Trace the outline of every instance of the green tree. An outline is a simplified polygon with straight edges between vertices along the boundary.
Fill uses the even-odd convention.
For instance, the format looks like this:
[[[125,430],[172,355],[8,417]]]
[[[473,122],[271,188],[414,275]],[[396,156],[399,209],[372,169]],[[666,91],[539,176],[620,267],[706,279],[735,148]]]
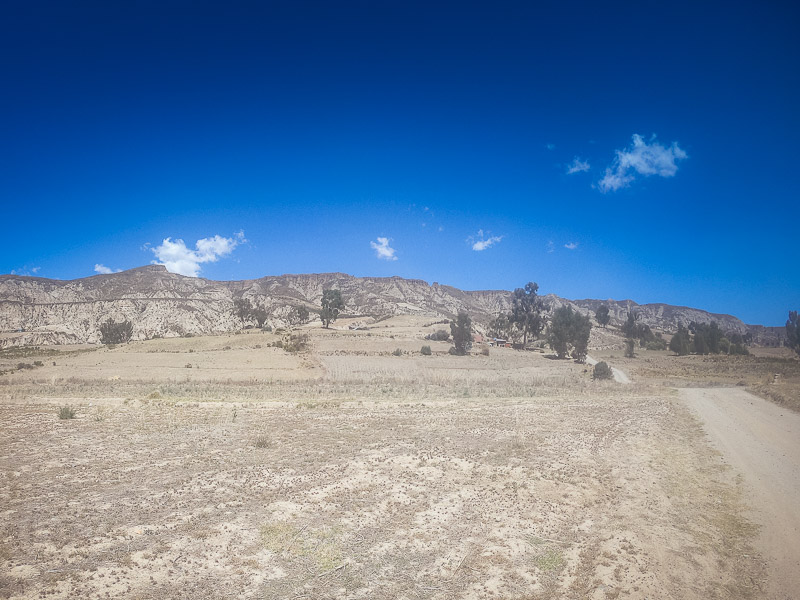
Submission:
[[[100,326],[101,343],[105,345],[114,344],[126,343],[131,339],[133,328],[131,322],[127,320],[117,323],[109,319]]]
[[[788,346],[800,354],[800,317],[798,317],[798,311],[790,311],[788,319],[785,326]]]
[[[548,337],[548,342],[551,348],[555,351],[559,358],[565,358],[571,352],[572,356],[581,363],[585,360],[591,327],[590,318],[574,311],[571,306],[563,306],[554,312],[550,325]]]
[[[472,324],[470,316],[465,312],[459,312],[455,321],[451,321],[450,325],[454,348],[454,354],[461,355],[465,355],[471,347],[472,343]]]
[[[248,321],[255,320],[259,328],[262,328],[268,317],[268,314],[266,310],[260,307],[254,307],[249,299],[241,298],[234,300],[234,311],[237,317],[241,320],[243,325]]]
[[[298,305],[291,308],[287,316],[288,323],[289,322],[291,326],[302,325],[308,322],[309,318],[309,313],[308,308],[303,305]]]
[[[544,308],[542,300],[538,296],[538,284],[534,282],[530,282],[523,288],[518,288],[514,290],[512,298],[512,309],[510,317],[510,321],[522,332],[523,338],[523,345],[526,345],[529,334],[534,340],[538,337],[542,331],[545,323],[543,315]]]
[[[242,298],[234,299],[234,313],[243,323],[250,318],[251,313],[253,309],[252,305],[249,299]]]
[[[600,325],[605,329],[610,321],[610,316],[609,307],[603,303],[595,312],[595,317],[599,325]]]
[[[490,321],[487,333],[490,337],[505,339],[507,340],[511,338],[513,326],[512,319],[512,315],[504,313],[500,313],[496,318]]]
[[[322,308],[320,312],[320,316],[324,327],[328,328],[330,323],[335,321],[339,315],[340,311],[344,309],[344,302],[343,302],[340,290],[336,289],[323,290],[322,304]]]
[[[691,347],[691,342],[689,332],[681,325],[680,325],[677,332],[673,336],[669,345],[669,349],[676,354],[680,356],[688,355]]]
[[[573,323],[572,344],[573,348],[571,356],[580,363],[584,363],[588,352],[588,346],[592,325],[589,315],[581,315],[576,312]]]
[[[640,313],[629,310],[628,313],[627,318],[621,329],[625,337],[629,339],[633,339],[638,338],[638,322],[640,318]]]

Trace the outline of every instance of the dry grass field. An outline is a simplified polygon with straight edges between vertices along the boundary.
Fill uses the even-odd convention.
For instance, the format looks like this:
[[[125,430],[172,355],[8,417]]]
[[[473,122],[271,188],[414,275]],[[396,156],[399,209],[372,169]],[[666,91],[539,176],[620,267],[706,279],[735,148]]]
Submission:
[[[309,328],[310,348],[293,354],[277,347],[278,334],[257,332],[215,337],[150,340],[113,348],[13,350],[0,353],[0,462],[0,598],[465,598],[760,598],[764,587],[764,563],[752,545],[756,527],[746,517],[741,481],[709,445],[700,425],[671,388],[682,378],[716,383],[775,384],[763,380],[779,363],[752,358],[746,378],[736,358],[722,357],[720,364],[647,352],[635,360],[610,359],[623,353],[610,348],[591,351],[631,375],[633,385],[592,381],[590,368],[535,352],[492,349],[488,355],[449,356],[446,342],[426,342],[423,335],[442,327],[414,317],[396,317],[358,330]],[[787,370],[782,383],[792,396],[797,363],[775,358]],[[61,407],[75,409],[75,419],[59,419]],[[433,356],[419,354],[423,343],[432,346]],[[42,365],[17,371],[18,362]]]

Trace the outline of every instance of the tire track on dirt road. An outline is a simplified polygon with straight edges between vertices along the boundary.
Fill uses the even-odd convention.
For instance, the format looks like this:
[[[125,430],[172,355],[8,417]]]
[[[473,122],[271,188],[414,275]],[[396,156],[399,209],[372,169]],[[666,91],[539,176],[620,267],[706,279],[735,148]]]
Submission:
[[[796,506],[800,497],[800,415],[737,388],[689,388],[678,390],[684,401],[701,419],[705,429],[713,444],[730,464],[744,479],[747,499],[752,509],[752,519],[762,527],[755,545],[767,562],[767,597],[774,600],[787,600],[797,598],[800,593],[800,512]]]

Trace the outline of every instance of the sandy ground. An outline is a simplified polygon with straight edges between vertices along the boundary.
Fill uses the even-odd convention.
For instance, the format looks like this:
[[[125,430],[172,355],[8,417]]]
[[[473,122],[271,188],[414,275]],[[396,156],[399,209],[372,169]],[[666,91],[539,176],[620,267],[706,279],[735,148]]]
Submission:
[[[744,480],[749,504],[752,508],[755,521],[761,525],[757,545],[767,562],[768,578],[768,597],[777,600],[786,600],[797,598],[800,591],[800,512],[797,507],[800,496],[800,414],[774,404],[739,389],[688,389],[681,390],[682,398],[701,418],[712,442]]]
[[[115,348],[44,349],[0,352],[0,470],[0,598],[264,598],[529,599],[536,598],[731,599],[764,597],[768,589],[765,560],[773,578],[781,574],[768,542],[753,547],[761,514],[747,506],[770,505],[774,490],[756,498],[734,460],[723,461],[688,404],[671,388],[672,382],[724,370],[741,375],[744,366],[761,379],[784,367],[776,387],[794,382],[794,366],[780,358],[719,361],[651,354],[624,361],[608,339],[591,353],[630,376],[631,383],[592,381],[591,367],[539,353],[497,349],[464,357],[447,355],[448,344],[425,341],[424,336],[443,325],[408,317],[369,324],[366,330],[304,328],[312,336],[308,350],[291,354],[275,345],[281,336],[261,333],[139,342]],[[59,408],[74,405],[77,418],[59,420]],[[420,346],[431,345],[433,356],[421,356]],[[749,396],[735,396],[733,403],[749,402]],[[22,360],[35,366],[15,369]]]

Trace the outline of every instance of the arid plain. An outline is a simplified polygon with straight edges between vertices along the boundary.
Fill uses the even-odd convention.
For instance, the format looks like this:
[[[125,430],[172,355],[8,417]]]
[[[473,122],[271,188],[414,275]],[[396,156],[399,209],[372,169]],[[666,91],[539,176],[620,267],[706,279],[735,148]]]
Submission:
[[[281,334],[261,332],[142,341],[114,347],[72,346],[9,349],[0,352],[0,458],[0,598],[762,598],[771,595],[777,577],[763,548],[754,497],[740,472],[719,452],[702,421],[678,388],[732,388],[749,399],[748,388],[790,412],[800,389],[800,363],[783,350],[754,349],[751,357],[675,357],[666,352],[640,350],[637,358],[624,360],[620,336],[594,329],[589,353],[628,374],[631,384],[593,380],[590,366],[552,359],[549,352],[496,348],[462,357],[448,355],[449,343],[425,341],[424,336],[443,326],[422,317],[396,316],[351,330],[343,318],[330,330],[307,325],[308,349],[293,353],[276,346]],[[75,419],[58,418],[63,406],[75,407]],[[423,343],[432,346],[432,356],[419,353]],[[18,362],[42,365],[18,371]]]

